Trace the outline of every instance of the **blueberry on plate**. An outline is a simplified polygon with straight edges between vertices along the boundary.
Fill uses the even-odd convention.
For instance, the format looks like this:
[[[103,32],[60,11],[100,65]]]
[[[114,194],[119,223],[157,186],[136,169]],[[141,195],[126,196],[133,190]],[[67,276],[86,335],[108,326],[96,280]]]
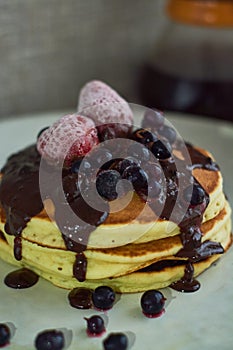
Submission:
[[[105,328],[104,321],[102,317],[97,315],[95,315],[88,318],[84,318],[87,322],[87,334],[91,336],[99,336],[103,334],[105,332]]]
[[[164,311],[164,307],[166,298],[163,295],[160,291],[156,290],[149,290],[145,292],[144,293],[141,298],[141,307],[144,314],[146,316],[150,318],[157,317],[161,315]]]
[[[105,286],[100,286],[96,288],[92,294],[92,300],[95,307],[100,310],[107,310],[111,308],[112,308],[113,305],[115,300],[115,293],[111,287]]]
[[[124,333],[118,332],[114,333],[110,333],[107,338],[103,341],[104,349],[105,350],[126,350],[128,346],[128,340],[127,336]]]
[[[11,334],[10,329],[7,324],[1,323],[0,324],[0,347],[7,346],[5,345],[9,344],[10,338],[11,338]]]
[[[35,346],[37,350],[61,350],[65,348],[65,340],[63,332],[62,332],[58,330],[45,330],[38,334],[35,340]]]

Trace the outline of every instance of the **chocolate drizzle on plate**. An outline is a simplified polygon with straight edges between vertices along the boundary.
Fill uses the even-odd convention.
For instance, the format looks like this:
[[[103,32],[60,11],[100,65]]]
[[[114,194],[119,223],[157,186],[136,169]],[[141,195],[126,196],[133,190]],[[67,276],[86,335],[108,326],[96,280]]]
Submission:
[[[16,289],[23,289],[31,287],[36,284],[39,278],[37,274],[30,270],[26,268],[23,268],[19,269],[9,273],[5,278],[4,281],[7,286]]]
[[[68,297],[69,302],[72,307],[80,309],[88,309],[92,308],[92,290],[88,288],[75,288],[69,292]]]

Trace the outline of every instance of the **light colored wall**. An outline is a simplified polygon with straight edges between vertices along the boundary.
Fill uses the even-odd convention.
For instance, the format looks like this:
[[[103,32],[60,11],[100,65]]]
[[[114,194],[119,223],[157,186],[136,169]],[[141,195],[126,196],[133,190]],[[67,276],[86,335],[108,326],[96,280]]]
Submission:
[[[87,81],[94,78],[102,79],[113,86],[132,102],[136,100],[136,84],[139,68],[150,49],[153,45],[164,22],[163,7],[167,0],[9,0],[0,0],[0,117],[36,111],[70,108],[75,108],[79,88]]]

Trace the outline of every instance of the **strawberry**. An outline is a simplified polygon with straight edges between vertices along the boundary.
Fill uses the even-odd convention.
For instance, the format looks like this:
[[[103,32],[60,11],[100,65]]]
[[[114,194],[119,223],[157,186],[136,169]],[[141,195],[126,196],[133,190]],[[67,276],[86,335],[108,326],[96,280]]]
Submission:
[[[57,121],[40,135],[37,142],[37,148],[39,153],[46,159],[48,163],[55,165],[62,162],[67,166],[71,165],[72,161],[87,154],[93,147],[99,143],[96,129],[93,121],[90,119],[79,114],[65,115]]]
[[[94,121],[99,133],[100,139],[104,139],[101,134],[109,128],[108,133],[113,133],[112,137],[122,137],[127,136],[127,134],[131,128],[133,123],[133,114],[128,104],[117,92],[101,81],[93,80],[85,85],[82,89],[80,93],[78,105],[78,111],[84,115],[90,118]]]

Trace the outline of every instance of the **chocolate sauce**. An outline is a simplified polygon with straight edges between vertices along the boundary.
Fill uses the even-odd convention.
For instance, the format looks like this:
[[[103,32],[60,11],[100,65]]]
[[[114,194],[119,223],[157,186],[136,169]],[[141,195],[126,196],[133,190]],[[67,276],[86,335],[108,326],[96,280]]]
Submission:
[[[87,260],[83,252],[76,254],[76,258],[73,267],[73,274],[76,279],[80,282],[81,282],[85,281],[86,277],[87,265]]]
[[[39,185],[39,172],[41,157],[36,148],[36,145],[32,145],[8,158],[7,162],[0,172],[4,173],[0,183],[0,202],[4,210],[6,218],[5,229],[6,233],[15,236],[14,241],[14,255],[16,260],[22,260],[22,248],[21,233],[31,218],[39,214],[43,208]],[[69,170],[65,169],[62,174],[63,178],[63,187],[66,199],[76,215],[75,215],[67,221],[63,214],[63,207],[68,204],[61,203],[56,210],[55,215],[59,229],[61,230],[67,249],[78,253],[74,265],[74,276],[80,281],[84,281],[86,273],[87,263],[85,256],[82,252],[86,249],[89,235],[96,227],[105,221],[108,215],[108,203],[105,211],[98,211],[88,205],[83,199],[76,186],[77,174],[70,174]],[[43,161],[43,167],[48,174],[47,186],[50,186],[50,180],[53,181],[51,174],[55,170],[48,164]],[[52,193],[51,196],[58,196],[58,193]],[[77,220],[77,216],[81,219],[79,223]]]
[[[5,277],[4,282],[7,286],[16,289],[23,289],[31,287],[36,284],[39,278],[37,274],[30,270],[26,268],[23,268],[19,269],[10,273]]]
[[[192,292],[197,291],[200,287],[200,283],[193,277],[194,275],[194,268],[191,262],[189,262],[186,264],[184,276],[178,281],[171,284],[170,286],[171,288],[181,292]]]
[[[19,236],[18,236],[14,238],[14,256],[16,260],[20,261],[22,258],[22,238]]]
[[[185,144],[187,148],[191,159],[192,165],[192,169],[199,168],[200,168],[213,171],[218,171],[219,169],[219,168],[218,164],[214,162],[211,158],[206,156],[193,147],[190,143],[187,143]]]
[[[7,242],[7,241],[3,232],[0,230],[0,239],[6,242]]]
[[[69,302],[72,307],[80,309],[88,309],[92,308],[92,290],[87,288],[76,288],[69,292],[68,297]]]
[[[222,254],[224,250],[220,243],[208,241],[202,243],[202,239],[201,224],[203,219],[203,215],[209,203],[209,196],[203,189],[204,195],[204,200],[200,203],[193,205],[189,204],[185,213],[184,214],[185,200],[182,196],[178,201],[179,185],[179,176],[181,173],[184,178],[184,182],[183,186],[187,187],[191,184],[201,187],[197,180],[192,175],[191,171],[196,168],[200,168],[212,171],[220,170],[217,164],[213,162],[211,158],[204,155],[189,144],[186,144],[191,160],[191,166],[181,161],[178,158],[172,157],[164,161],[160,161],[161,166],[163,169],[166,180],[166,200],[160,217],[167,220],[171,220],[177,223],[180,228],[181,233],[180,236],[183,246],[179,252],[175,255],[178,257],[186,258],[187,260],[184,276],[181,280],[177,282],[175,288],[180,291],[187,292],[195,291],[199,288],[198,283],[193,277],[194,269],[192,263],[205,259],[214,254]],[[180,172],[176,171],[175,164],[177,164],[177,168]],[[182,152],[182,148],[177,149]]]

